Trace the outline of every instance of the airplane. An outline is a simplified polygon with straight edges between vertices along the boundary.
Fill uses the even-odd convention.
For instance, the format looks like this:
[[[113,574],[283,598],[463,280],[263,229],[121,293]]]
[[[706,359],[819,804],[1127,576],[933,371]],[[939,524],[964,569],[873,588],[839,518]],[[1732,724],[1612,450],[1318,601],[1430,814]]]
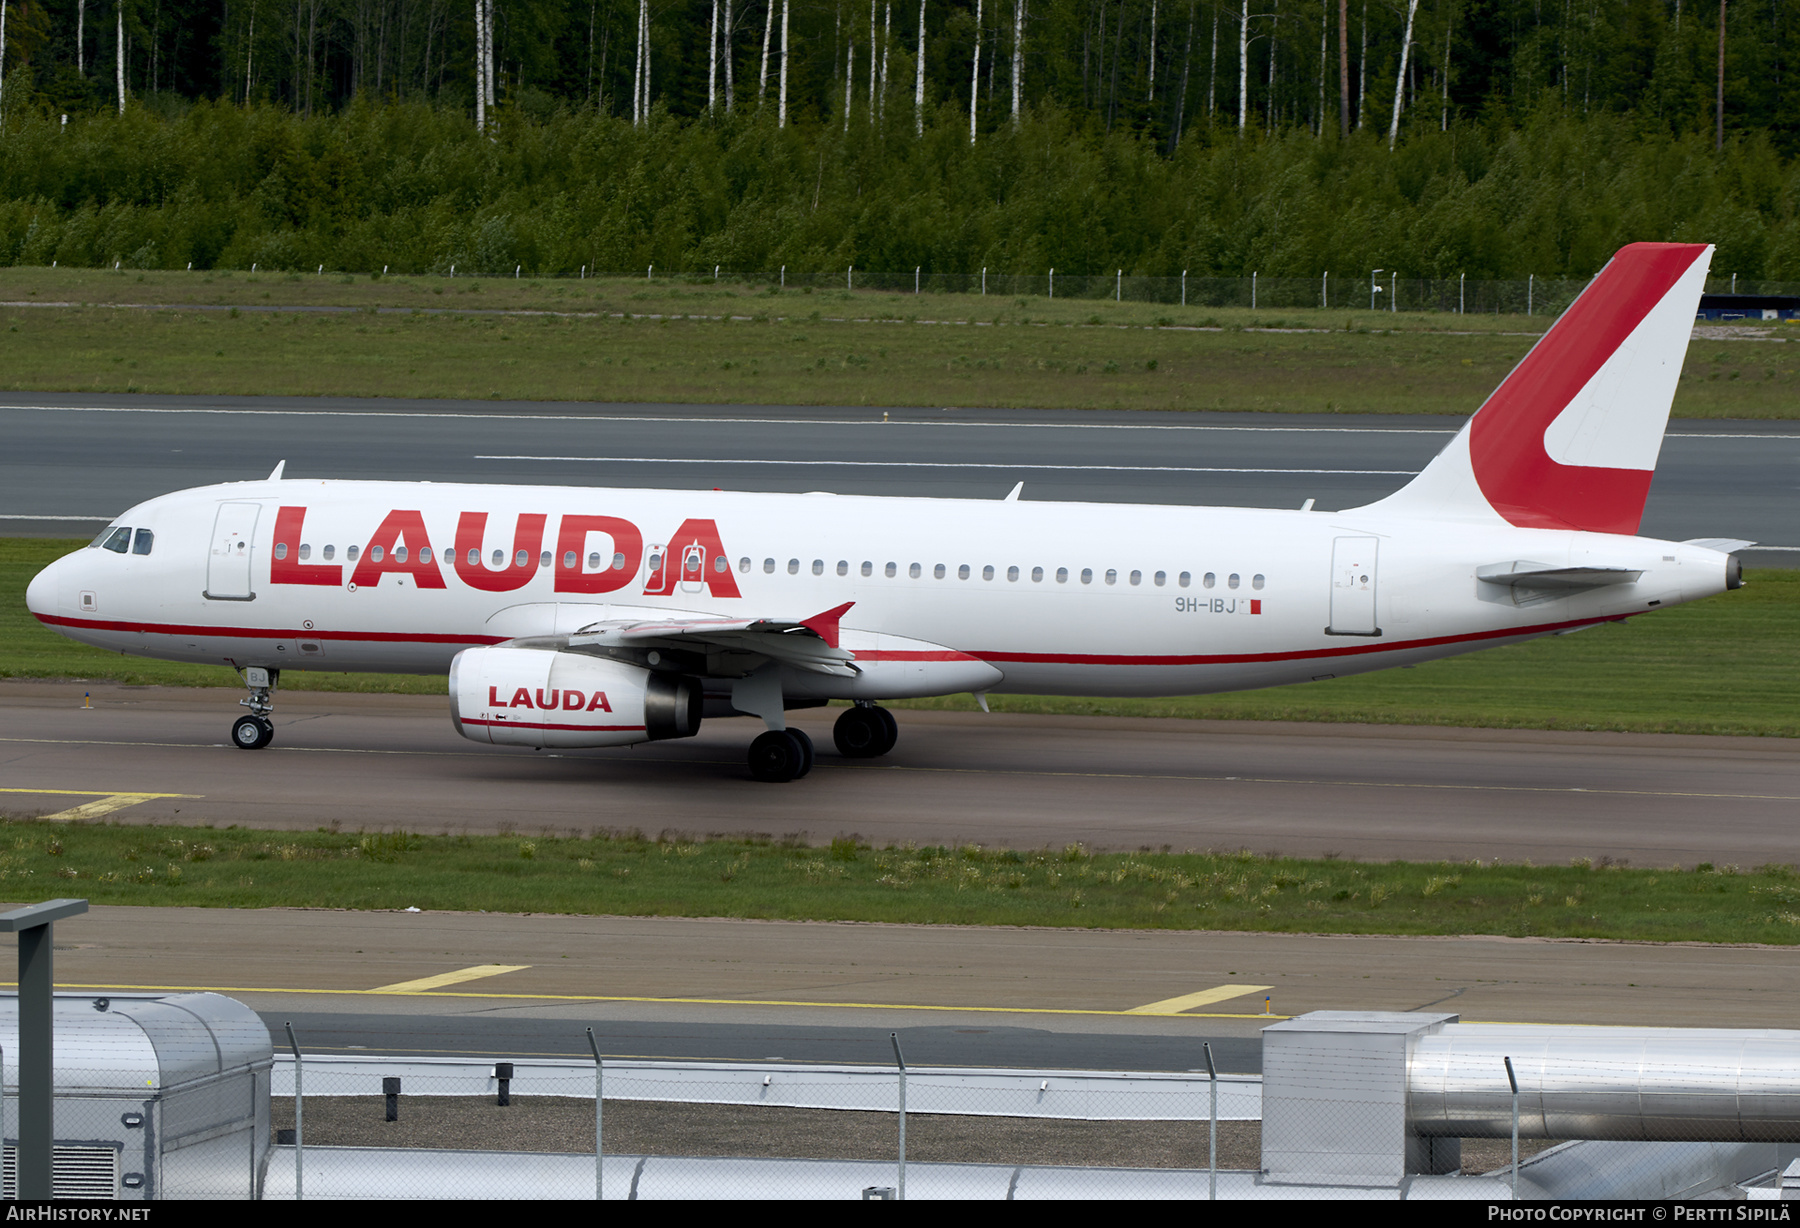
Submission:
[[[967,692],[1076,695],[1143,696],[1213,693],[1344,676],[1585,629],[1741,587],[1740,540],[1661,541],[1636,536],[1713,248],[1703,244],[1638,243],[1621,249],[1435,459],[1394,495],[1344,511],[1103,504],[998,500],[287,479],[280,464],[268,479],[184,490],[141,503],[30,581],[26,602],[40,622],[82,643],[145,657],[233,666],[250,690],[231,740],[245,750],[271,743],[273,698],[283,670],[447,673],[451,723],[474,742],[537,748],[606,747],[693,736],[707,719],[749,715],[766,727],[748,745],[750,776],[777,783],[807,775],[815,749],[785,712],[847,700],[832,739],[848,758],[880,757],[896,745],[897,722],[881,701]]]

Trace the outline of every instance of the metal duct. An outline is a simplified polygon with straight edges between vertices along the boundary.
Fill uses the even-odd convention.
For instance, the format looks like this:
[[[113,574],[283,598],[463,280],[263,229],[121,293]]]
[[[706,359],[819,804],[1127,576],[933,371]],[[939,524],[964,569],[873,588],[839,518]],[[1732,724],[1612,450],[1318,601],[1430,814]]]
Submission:
[[[1800,1030],[1518,1026],[1457,1023],[1418,1039],[1409,1061],[1407,1087],[1409,1128],[1420,1136],[1505,1138],[1512,1130],[1512,1098],[1503,1060],[1510,1055],[1519,1083],[1520,1137],[1572,1140],[1800,1142]]]

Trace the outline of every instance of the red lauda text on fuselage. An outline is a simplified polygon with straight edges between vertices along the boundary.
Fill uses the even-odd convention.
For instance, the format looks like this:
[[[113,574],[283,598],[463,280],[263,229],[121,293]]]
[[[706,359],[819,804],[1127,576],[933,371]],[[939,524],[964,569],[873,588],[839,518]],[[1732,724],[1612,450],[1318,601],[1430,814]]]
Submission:
[[[460,512],[452,550],[433,556],[422,512],[414,509],[389,510],[368,540],[346,582],[357,587],[375,586],[386,573],[407,576],[420,589],[446,589],[443,561],[463,584],[483,592],[510,592],[524,587],[536,574],[550,516],[543,513],[520,513],[515,520],[512,547],[497,568],[484,561],[482,550],[489,516],[486,512]],[[573,555],[575,566],[552,566],[553,588],[557,593],[600,594],[627,588],[641,572],[645,537],[636,525],[620,517],[569,513],[559,519],[554,563]],[[643,596],[672,596],[678,583],[704,584],[712,597],[740,597],[715,521],[692,518],[683,521],[647,579]],[[276,518],[270,577],[271,584],[340,586],[346,583],[345,564],[302,562],[299,550],[307,508],[282,505]],[[603,567],[585,570],[579,564],[591,533],[608,535],[613,545]]]

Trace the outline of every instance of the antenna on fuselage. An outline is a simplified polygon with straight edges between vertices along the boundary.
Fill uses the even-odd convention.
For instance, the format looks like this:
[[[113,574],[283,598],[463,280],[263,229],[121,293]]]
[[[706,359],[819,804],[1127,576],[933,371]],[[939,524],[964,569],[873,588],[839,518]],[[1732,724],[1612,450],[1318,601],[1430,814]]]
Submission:
[[[273,481],[277,481],[282,480],[285,466],[285,458],[277,463],[270,475],[268,480]]]
[[[1024,485],[1022,480],[1018,482],[1004,498],[1003,501],[1018,501]]]

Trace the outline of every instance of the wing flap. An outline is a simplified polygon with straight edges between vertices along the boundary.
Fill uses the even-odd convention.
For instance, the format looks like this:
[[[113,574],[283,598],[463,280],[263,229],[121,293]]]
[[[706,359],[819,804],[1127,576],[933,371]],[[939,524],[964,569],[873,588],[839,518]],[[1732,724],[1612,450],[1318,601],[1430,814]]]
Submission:
[[[733,619],[703,618],[601,621],[581,628],[569,637],[569,648],[576,651],[617,649],[687,651],[710,649],[761,656],[797,669],[839,677],[855,677],[861,672],[852,653],[838,646],[838,622],[853,602],[805,619],[773,617]]]

